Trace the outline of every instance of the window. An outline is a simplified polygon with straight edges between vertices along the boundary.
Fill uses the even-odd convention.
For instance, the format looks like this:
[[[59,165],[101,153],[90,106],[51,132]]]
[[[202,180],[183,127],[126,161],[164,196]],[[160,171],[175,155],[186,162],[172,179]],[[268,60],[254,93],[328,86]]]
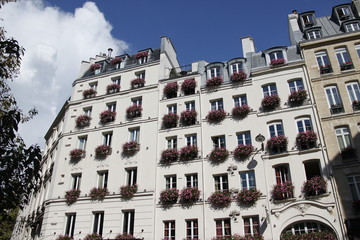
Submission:
[[[241,71],[243,71],[243,63],[241,62],[237,62],[239,63],[235,63],[231,65],[231,73],[237,73]]]
[[[226,146],[225,137],[223,134],[222,136],[218,136],[212,137],[213,144],[214,148],[225,148]]]
[[[87,108],[83,108],[84,115],[86,115],[90,117],[91,117],[92,109],[92,107],[85,107]]]
[[[292,225],[288,227],[284,230],[284,232],[291,233],[294,235],[298,235],[306,233],[316,232],[320,232],[325,230],[331,232],[331,230],[325,226],[316,222],[299,222],[297,223]]]
[[[237,133],[238,146],[239,145],[250,145],[251,143],[251,138],[250,131],[246,131],[246,132]]]
[[[306,175],[306,179],[309,180],[314,177],[317,176],[321,176],[320,164],[318,160],[312,160],[304,162],[304,166]]]
[[[240,172],[240,177],[242,190],[253,188],[256,188],[255,176],[255,172],[253,170],[251,171]]]
[[[190,101],[192,102],[187,102],[185,103],[186,109],[186,110],[190,111],[188,110],[195,110],[195,101]]]
[[[315,55],[318,65],[321,74],[328,73],[329,73],[333,70],[331,70],[331,65],[326,51],[321,51],[316,53],[315,54]]]
[[[112,132],[108,133],[104,133],[103,136],[103,145],[107,145],[110,146],[111,144],[112,136]]]
[[[350,100],[350,103],[353,103],[355,101],[359,101],[360,99],[360,91],[358,82],[350,82],[352,83],[347,83],[346,86],[349,96]]]
[[[304,15],[301,17],[303,21],[305,27],[310,27],[314,25],[314,15],[312,14],[307,14],[305,15]]]
[[[171,105],[169,105],[167,106],[168,110],[168,113],[172,113],[176,114],[177,112],[177,105],[175,104]]]
[[[219,220],[215,220],[216,226],[216,236],[218,237],[231,236],[231,230],[230,219],[217,219]]]
[[[167,138],[167,148],[170,149],[176,149],[177,147],[177,138],[175,137],[171,137]]]
[[[129,168],[131,169],[126,169],[127,177],[127,185],[132,186],[130,185],[135,185],[137,182],[137,168]]]
[[[317,39],[321,37],[321,32],[318,30],[311,30],[313,31],[308,31],[307,34],[307,38],[308,40]]]
[[[108,171],[99,171],[98,174],[98,187],[101,188],[107,188],[108,180]]]
[[[284,56],[282,51],[277,51],[269,53],[270,62],[272,60],[280,59],[284,59]]]
[[[275,169],[276,184],[282,184],[288,181],[291,181],[289,171],[289,169],[287,165],[279,165],[281,166],[276,166]]]
[[[224,175],[220,175],[214,176],[215,188],[216,191],[225,191],[229,189],[228,184],[228,178],[227,174],[222,174]]]
[[[282,122],[273,122],[268,125],[270,137],[282,135],[284,135],[283,129]]]
[[[296,79],[298,80],[293,80],[288,82],[290,93],[295,91],[304,90],[304,85],[302,79]]]
[[[70,214],[66,214],[66,222],[65,235],[67,235],[71,237],[75,236],[74,235],[74,233],[76,218],[76,213],[68,213]]]
[[[175,240],[175,221],[164,221],[164,239],[173,240]]]
[[[130,139],[130,141],[134,141],[139,142],[139,140],[140,128],[131,128],[133,129],[129,129]]]
[[[346,48],[337,48],[339,49],[335,49],[336,56],[340,67],[341,67],[341,70],[345,70],[347,69],[343,69],[344,65],[351,63],[351,61],[350,57]]]
[[[325,88],[325,90],[327,97],[328,103],[332,114],[341,113],[342,111],[342,105],[338,91],[336,86],[329,86]]]
[[[186,177],[186,187],[198,187],[198,177],[196,173],[194,174],[187,174]]]
[[[143,72],[139,72],[135,73],[135,76],[136,78],[145,79],[145,71],[141,71]]]
[[[312,130],[312,123],[310,119],[311,118],[299,118],[301,119],[296,119],[297,129],[298,127],[298,132],[305,132],[309,130]]]
[[[197,145],[197,138],[196,134],[191,134],[193,135],[187,135],[186,138],[186,144],[187,146],[192,145]]]
[[[348,182],[350,189],[352,195],[353,201],[357,201],[360,200],[360,175],[356,175],[352,176],[347,176]]]
[[[211,78],[216,77],[217,77],[221,76],[220,69],[220,67],[214,67],[209,70],[210,72],[210,76]]]
[[[135,211],[133,210],[125,210],[127,211],[123,211],[123,233],[125,233],[133,235],[134,233],[134,219]]]
[[[275,84],[269,84],[271,85],[266,85],[262,87],[263,93],[264,98],[266,96],[277,95],[277,89]]]
[[[96,234],[102,235],[103,231],[104,214],[104,212],[94,212],[93,215],[94,219],[93,224],[93,233],[98,233]]]
[[[192,219],[194,220],[186,220],[186,240],[189,240],[198,239],[198,220],[196,219]]]
[[[246,95],[243,95],[239,96],[233,97],[234,101],[234,106],[238,106],[247,105],[247,99]]]
[[[78,189],[79,191],[80,187],[82,174],[80,173],[76,173],[78,174],[72,174],[72,189]]]
[[[359,23],[357,22],[353,23],[350,23],[345,25],[345,28],[346,32],[351,32],[358,31],[360,28]]]
[[[259,216],[252,216],[250,217],[245,217],[243,218],[244,224],[244,228],[245,236],[249,235],[254,236],[252,235],[256,235],[260,233],[259,224]]]
[[[116,84],[120,85],[121,81],[121,77],[119,76],[120,77],[115,77],[111,79],[112,83],[112,84]]]
[[[340,150],[343,150],[349,147],[351,147],[351,137],[350,132],[348,128],[349,127],[340,127],[335,129],[335,132],[339,146]]]
[[[81,136],[83,137],[79,137],[78,140],[78,148],[82,150],[85,150],[86,148],[87,137],[85,136]]]
[[[223,110],[223,100],[221,99],[217,100],[214,100],[210,102],[211,108],[211,110]]]
[[[345,7],[340,7],[336,9],[337,12],[340,20],[345,20],[349,18],[350,16],[350,10],[348,6],[343,6]]]
[[[356,45],[355,44],[355,48],[357,52],[359,59],[360,57],[360,44]]]
[[[108,110],[113,111],[111,112],[116,112],[116,103],[108,103],[107,106]]]
[[[94,83],[89,83],[89,88],[95,90],[96,92],[97,88],[97,82],[92,82]],[[102,70],[98,69],[100,73],[100,71]]]
[[[133,105],[142,105],[142,97],[137,97],[139,98],[134,98],[131,100]]]
[[[166,184],[166,189],[176,188],[177,184],[176,183],[176,175],[172,175],[168,176],[165,176]]]

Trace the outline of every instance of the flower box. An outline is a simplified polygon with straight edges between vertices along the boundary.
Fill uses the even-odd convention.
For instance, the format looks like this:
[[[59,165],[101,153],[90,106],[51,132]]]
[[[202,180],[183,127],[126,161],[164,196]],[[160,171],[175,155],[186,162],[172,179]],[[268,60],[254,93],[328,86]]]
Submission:
[[[133,155],[140,150],[140,144],[138,142],[134,141],[129,141],[131,142],[127,142],[123,144],[122,148],[123,154],[128,155]]]
[[[161,160],[160,160],[162,164],[168,164],[172,162],[177,161],[179,154],[177,150],[178,149],[173,148],[171,149],[166,149],[162,151],[161,156]]]
[[[98,156],[102,156],[111,154],[112,148],[110,146],[106,145],[102,145],[98,146],[95,150],[95,154]]]
[[[253,234],[255,235],[250,235],[242,236],[238,234],[233,234],[235,235],[225,236],[218,236],[211,239],[212,240],[264,240],[264,239],[262,235]]]
[[[81,149],[73,149],[72,151],[71,149],[69,156],[70,154],[70,157],[74,159],[79,158],[81,158],[85,156],[86,151]]]
[[[292,235],[294,234],[290,232],[282,234],[280,238],[280,240],[337,240],[337,238],[335,234],[334,233],[322,230],[320,231],[322,232],[312,232],[308,233],[298,234]]]
[[[125,240],[129,240],[136,239],[133,235],[126,233],[121,233],[123,234],[119,234],[114,238],[116,239]]]
[[[280,58],[276,59],[271,60],[270,65],[274,67],[276,66],[280,66],[284,64],[285,64],[286,61],[284,60],[286,59]]]
[[[177,202],[179,195],[179,190],[175,188],[173,188],[164,190],[160,193],[160,197],[159,199],[162,204],[173,204]]]
[[[181,161],[186,161],[196,159],[198,155],[198,147],[195,145],[189,145],[180,149],[180,155],[179,157]]]
[[[89,195],[92,201],[102,201],[109,192],[108,192],[107,188],[95,188],[91,189],[91,190]]]
[[[341,149],[341,155],[343,159],[347,159],[356,157],[355,150],[353,147],[349,146],[348,147]]]
[[[100,114],[100,122],[103,124],[108,123],[114,121],[116,116],[116,112],[110,110],[106,110],[101,113]]]
[[[73,189],[65,192],[65,197],[67,205],[71,205],[71,204],[75,203],[80,195],[81,191],[77,189]]]
[[[194,78],[190,79],[188,79],[184,80],[182,84],[181,85],[181,91],[186,95],[188,95],[195,94],[195,90],[197,86],[197,84]]]
[[[97,93],[94,89],[91,88],[83,91],[83,95],[84,99],[86,99],[90,98],[95,97]]]
[[[167,99],[172,98],[177,97],[177,92],[179,87],[177,83],[178,82],[171,82],[173,83],[169,83],[164,87],[163,92]]]
[[[132,119],[138,117],[140,117],[142,113],[142,109],[143,110],[141,105],[135,104],[131,106],[126,109],[126,115],[127,119]]]
[[[318,68],[320,68],[320,74],[324,74],[333,72],[332,71],[332,68],[330,64],[326,64],[328,65],[322,65]]]
[[[300,90],[296,91],[292,91],[288,98],[288,102],[293,105],[299,105],[303,103],[307,97],[307,91],[305,90]]]
[[[107,88],[107,92],[108,94],[113,93],[119,92],[120,88],[120,85],[115,83],[108,85]]]
[[[131,86],[133,89],[136,88],[144,87],[145,81],[143,78],[135,78],[137,79],[133,79],[131,82]]]
[[[267,148],[271,155],[272,154],[282,153],[285,152],[287,149],[288,141],[287,137],[286,137],[282,135],[276,136],[276,135],[270,138],[267,142]]]
[[[244,71],[240,71],[236,73],[233,73],[230,78],[231,82],[236,83],[244,81],[247,77],[247,75]]]
[[[255,203],[260,197],[262,195],[260,191],[259,191],[255,188],[251,188],[247,189],[244,189],[239,192],[237,196],[237,200],[242,204],[249,204],[251,205]]]
[[[229,154],[228,150],[227,149],[222,147],[223,148],[214,148],[211,153],[210,152],[209,159],[210,161],[219,163],[224,161],[228,158]]]
[[[319,176],[316,176],[306,181],[303,186],[303,191],[306,197],[307,196],[315,196],[320,195],[326,193],[327,189],[327,183],[324,178],[323,178]]]
[[[182,189],[179,196],[180,198],[180,202],[183,203],[192,203],[197,202],[200,196],[200,192],[198,188],[196,187],[189,187]]]
[[[116,57],[114,58],[109,62],[113,65],[115,65],[120,63],[124,60],[120,57]]]
[[[185,110],[187,111],[183,111],[180,116],[180,122],[183,124],[181,125],[187,126],[194,125],[196,122],[197,113],[196,110]]]
[[[208,199],[209,203],[214,207],[219,208],[224,208],[229,206],[232,200],[231,197],[231,193],[228,191],[217,191],[213,193],[212,194]]]
[[[242,119],[246,117],[250,112],[251,110],[249,106],[245,104],[240,106],[235,106],[232,110],[232,114],[233,118],[238,119]]]
[[[100,64],[92,64],[90,67],[91,71],[94,71],[99,69],[103,66]]]
[[[128,185],[122,186],[120,188],[120,194],[122,198],[124,198],[129,199],[133,197],[134,195],[138,190],[138,185],[136,184],[132,185]]]
[[[239,144],[235,149],[233,153],[235,159],[239,160],[243,160],[247,158],[254,150],[254,148],[251,144],[247,145]]]
[[[331,105],[330,110],[331,114],[339,114],[343,112],[343,108],[342,104],[334,104],[336,105]]]
[[[90,122],[92,118],[90,116],[86,115],[81,115],[77,117],[75,121],[76,123],[76,127],[80,128],[85,127],[90,125]]]
[[[148,56],[148,52],[146,51],[142,51],[144,52],[138,52],[135,56],[136,59],[141,59],[139,58],[147,57]]]
[[[293,197],[293,191],[294,187],[292,183],[292,182],[287,181],[289,182],[285,182],[282,184],[278,184],[273,186],[272,194],[275,201],[276,200],[281,200],[288,199]]]
[[[207,80],[206,83],[206,87],[211,88],[219,86],[223,83],[223,78],[220,76],[216,76],[218,77],[213,77]]]
[[[58,240],[74,240],[73,237],[72,237],[68,235],[60,235],[55,239]]]
[[[352,103],[353,110],[360,110],[360,101],[358,100],[354,100]]]
[[[269,111],[273,110],[278,107],[279,107],[281,99],[277,96],[279,95],[268,95],[263,98],[262,103],[261,102],[264,111]]]
[[[318,138],[316,133],[310,130],[305,131],[307,132],[302,132],[297,134],[296,140],[298,147],[300,150],[304,150],[316,147],[316,142]]]
[[[179,116],[175,113],[170,112],[170,113],[164,115],[162,119],[163,127],[166,128],[172,128],[177,126],[177,122],[179,118]]]
[[[213,110],[209,111],[207,116],[206,117],[209,122],[210,123],[214,124],[219,123],[224,120],[226,116],[226,112],[223,110]]]
[[[346,62],[341,65],[340,66],[341,71],[346,70],[353,69],[353,63],[351,61],[347,61],[349,62]]]
[[[86,235],[84,239],[82,240],[103,240],[102,236],[98,234],[94,233]]]

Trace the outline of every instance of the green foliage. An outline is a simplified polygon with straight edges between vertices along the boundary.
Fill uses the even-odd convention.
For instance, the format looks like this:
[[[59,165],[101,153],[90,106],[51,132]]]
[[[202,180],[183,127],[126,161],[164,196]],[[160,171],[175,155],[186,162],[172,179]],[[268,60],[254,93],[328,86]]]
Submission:
[[[0,240],[7,240],[11,238],[12,230],[14,225],[16,221],[16,218],[18,211],[17,207],[16,209],[6,210],[2,210],[4,211],[0,212]]]

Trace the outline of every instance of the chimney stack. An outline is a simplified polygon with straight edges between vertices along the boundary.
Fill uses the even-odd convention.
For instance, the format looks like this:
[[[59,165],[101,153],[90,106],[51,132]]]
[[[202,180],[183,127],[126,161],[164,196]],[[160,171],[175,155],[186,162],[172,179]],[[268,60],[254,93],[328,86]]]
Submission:
[[[108,48],[108,58],[110,58],[113,50],[112,48]]]
[[[244,58],[245,57],[250,53],[254,53],[255,51],[254,41],[252,37],[246,36],[248,37],[245,37],[241,38],[243,54]]]

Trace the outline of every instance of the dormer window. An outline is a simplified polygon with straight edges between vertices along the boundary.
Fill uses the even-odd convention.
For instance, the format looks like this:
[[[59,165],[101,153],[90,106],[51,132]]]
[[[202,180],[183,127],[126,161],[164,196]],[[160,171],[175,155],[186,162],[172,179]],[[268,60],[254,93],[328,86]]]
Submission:
[[[238,72],[243,71],[243,64],[242,62],[239,62],[231,64],[230,69],[231,73],[240,73]]]
[[[303,15],[302,18],[304,25],[305,28],[314,26],[315,22],[314,19],[314,15],[312,14],[305,14],[307,15]]]
[[[341,7],[340,7],[336,9],[339,19],[343,21],[344,20],[346,20],[350,18],[351,14],[349,7],[350,6],[343,6]]]
[[[284,56],[282,51],[277,51],[269,53],[270,62],[271,61],[273,60],[284,59]]]
[[[220,71],[220,67],[214,67],[210,69],[210,77],[213,78],[213,77],[217,77],[221,76]]]
[[[310,30],[312,31],[307,31],[306,33],[306,37],[308,40],[317,39],[321,37],[321,33],[320,30]]]
[[[347,32],[351,32],[358,31],[360,28],[360,26],[358,22],[353,22],[351,23],[345,24],[345,31]]]

